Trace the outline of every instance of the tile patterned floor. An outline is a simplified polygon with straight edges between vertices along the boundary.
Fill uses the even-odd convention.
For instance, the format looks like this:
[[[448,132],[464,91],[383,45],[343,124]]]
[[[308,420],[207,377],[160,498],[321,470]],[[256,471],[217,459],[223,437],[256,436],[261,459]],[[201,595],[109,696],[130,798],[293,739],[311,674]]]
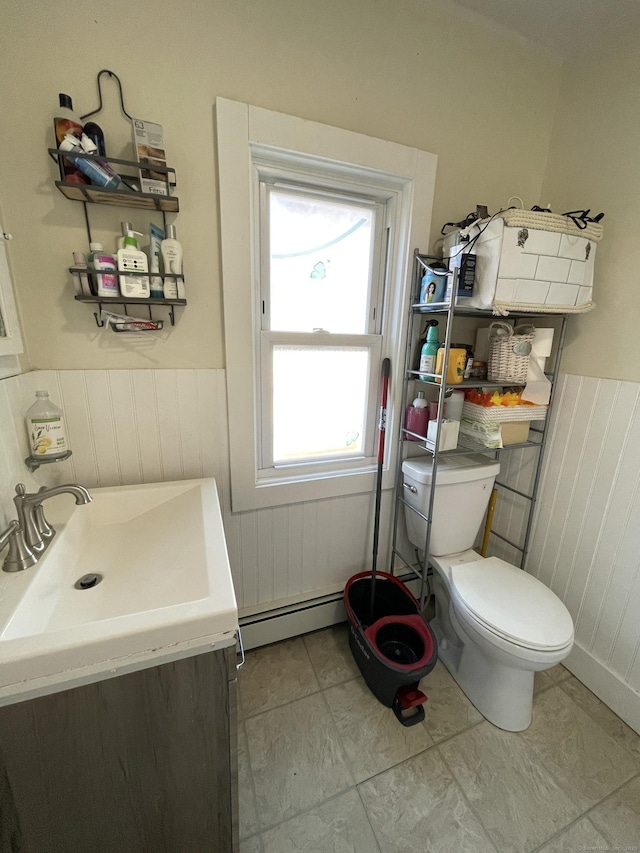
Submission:
[[[350,653],[344,624],[249,652],[239,677],[240,853],[518,853],[565,853],[592,850],[640,850],[640,738],[561,665],[537,676],[533,723],[525,733],[508,733],[491,726],[473,707],[440,662],[420,685],[429,698],[424,723],[410,728],[401,727],[390,710],[381,705],[365,686]]]

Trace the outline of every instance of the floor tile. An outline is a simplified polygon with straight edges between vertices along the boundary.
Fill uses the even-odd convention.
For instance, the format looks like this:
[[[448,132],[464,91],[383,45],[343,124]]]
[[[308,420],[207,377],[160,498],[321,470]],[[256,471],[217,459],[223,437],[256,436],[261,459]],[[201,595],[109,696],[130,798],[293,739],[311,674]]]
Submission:
[[[422,724],[406,727],[399,723],[391,709],[384,706],[375,698],[362,679],[358,678],[327,689],[324,693],[334,718],[337,731],[346,751],[356,781],[360,782],[432,746],[434,742]]]
[[[484,722],[440,745],[439,750],[500,853],[522,853],[533,850],[578,817],[581,811],[560,788],[553,778],[518,734],[503,731]]]
[[[241,839],[252,835],[258,831],[258,825],[257,810],[253,782],[250,769],[246,735],[244,724],[240,723],[238,729],[238,787],[239,831]]]
[[[467,698],[443,664],[439,661],[433,671],[420,681],[420,688],[428,697],[428,701],[425,705],[426,718],[424,724],[435,742],[439,742],[458,733],[483,720],[482,716]]]
[[[629,753],[621,747],[559,687],[555,686],[535,697],[533,719],[530,727],[519,736],[535,751],[541,761],[583,811],[589,808],[613,791],[637,772],[637,763]]]
[[[587,818],[582,818],[570,827],[562,832],[551,841],[538,850],[537,853],[574,853],[591,850],[608,850],[608,843]]]
[[[459,787],[447,769],[437,749],[431,749],[359,785],[359,790],[381,850],[385,853],[463,853],[495,853],[494,848],[479,821],[467,804]]]
[[[342,624],[304,635],[304,641],[317,678],[321,687],[325,688],[359,676],[360,672],[349,649],[347,624]]]
[[[588,816],[598,830],[607,838],[611,848],[632,849],[638,850],[640,846],[640,777],[636,777],[591,811]]]
[[[621,746],[638,756],[640,762],[640,736],[628,726],[610,709],[603,703],[572,674],[562,682],[561,688],[570,697]]]
[[[345,793],[314,809],[296,817],[267,832],[262,836],[264,853],[334,853],[341,850],[350,853],[381,853],[376,841],[367,816],[357,791],[354,787]]]
[[[554,685],[554,682],[548,672],[549,671],[540,671],[534,673],[534,695]]]
[[[263,853],[263,850],[259,836],[254,836],[250,838],[240,841],[239,853]]]
[[[296,638],[260,648],[247,653],[245,663],[239,672],[239,689],[241,701],[240,707],[246,718],[274,707],[302,698],[319,690],[319,685],[314,673],[304,642],[302,638]]]
[[[258,815],[262,828],[271,827],[353,786],[354,782],[345,760],[344,752],[337,736],[334,722],[322,694],[318,693],[282,707],[275,708],[245,721],[249,752],[256,792]]]
[[[560,663],[545,671],[553,683],[559,683],[570,677],[571,673]]]

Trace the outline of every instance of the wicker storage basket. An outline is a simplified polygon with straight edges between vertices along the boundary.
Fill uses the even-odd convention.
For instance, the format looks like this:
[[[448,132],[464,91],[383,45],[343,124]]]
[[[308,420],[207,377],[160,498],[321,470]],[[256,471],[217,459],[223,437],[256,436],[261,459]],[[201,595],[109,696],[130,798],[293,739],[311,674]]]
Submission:
[[[530,355],[534,338],[534,333],[522,334],[514,334],[509,324],[495,323],[490,326],[489,343],[488,379],[492,381],[525,384],[527,377]],[[496,327],[500,327],[496,333]]]
[[[471,420],[486,424],[512,422],[522,422],[545,419],[548,407],[540,405],[524,404],[513,406],[483,406],[466,401],[463,405],[462,414],[463,419]]]

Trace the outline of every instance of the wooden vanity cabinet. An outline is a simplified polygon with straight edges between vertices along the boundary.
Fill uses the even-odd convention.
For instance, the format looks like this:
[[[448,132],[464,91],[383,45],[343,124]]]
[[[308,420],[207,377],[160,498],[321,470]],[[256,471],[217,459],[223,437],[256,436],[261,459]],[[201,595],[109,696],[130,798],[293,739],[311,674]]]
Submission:
[[[230,646],[0,708],[0,853],[236,853],[238,846],[237,807],[237,730],[235,646]]]

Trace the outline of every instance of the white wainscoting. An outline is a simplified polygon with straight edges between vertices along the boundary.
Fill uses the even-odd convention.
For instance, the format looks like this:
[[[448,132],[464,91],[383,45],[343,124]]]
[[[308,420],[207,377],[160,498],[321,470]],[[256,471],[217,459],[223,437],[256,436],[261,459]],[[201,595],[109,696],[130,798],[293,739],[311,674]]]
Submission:
[[[94,487],[214,476],[218,482],[230,559],[241,613],[253,614],[340,592],[349,576],[370,567],[374,496],[370,493],[235,514],[231,513],[225,370],[166,370],[36,371],[0,383],[0,450],[8,459],[2,483],[4,509],[8,520],[12,509],[10,497],[18,480],[34,486],[64,482],[77,482]],[[28,450],[23,419],[38,387],[49,390],[51,399],[64,409],[72,457],[66,462],[41,467],[31,478],[23,462]],[[389,492],[384,495],[379,554],[387,554],[392,502]]]
[[[230,512],[225,376],[224,370],[127,370],[118,371],[38,371],[0,381],[0,511],[8,522],[12,512],[11,495],[16,481],[26,482],[29,488],[66,481],[78,481],[90,487],[185,478],[215,476],[219,486],[231,564],[241,613],[249,617],[322,597],[335,600],[350,575],[370,567],[373,518],[373,494],[365,494],[234,514]],[[640,727],[640,384],[571,376],[560,377],[527,569],[551,587],[566,603],[576,623],[576,647],[568,662],[569,668],[635,729]],[[31,477],[22,461],[27,451],[23,416],[41,386],[65,409],[73,457],[67,462],[43,467]],[[503,492],[496,508],[496,528],[513,541],[521,541],[525,523],[525,501]],[[502,479],[525,493],[533,473],[534,451],[504,453]],[[383,494],[379,569],[387,566],[392,510],[391,493]],[[515,551],[492,536],[491,552],[515,562]]]
[[[527,570],[546,584],[563,600],[574,618],[576,646],[567,663],[570,669],[636,730],[640,729],[640,385],[636,383],[564,375],[560,378],[539,494]],[[496,529],[513,541],[520,541],[524,530],[524,500],[502,493],[496,512]],[[526,492],[532,476],[534,452],[523,450],[505,454],[504,481]],[[492,537],[492,552],[508,560],[514,560],[514,550]]]

